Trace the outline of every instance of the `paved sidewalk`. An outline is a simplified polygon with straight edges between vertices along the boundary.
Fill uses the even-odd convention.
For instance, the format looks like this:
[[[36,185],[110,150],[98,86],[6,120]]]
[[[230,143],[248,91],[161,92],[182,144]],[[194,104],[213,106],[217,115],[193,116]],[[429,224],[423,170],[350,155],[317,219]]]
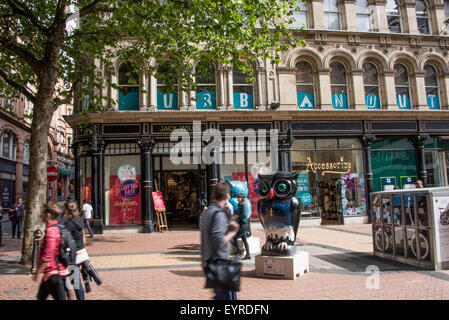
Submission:
[[[385,260],[372,256],[371,225],[351,226],[304,227],[298,230],[298,249],[309,251],[310,257],[310,272],[294,281],[258,278],[255,276],[254,253],[251,260],[244,262],[241,290],[238,294],[240,300],[256,300],[277,299],[281,296],[285,299],[357,299],[449,299],[449,275],[444,272],[427,271],[406,265]],[[130,299],[181,300],[212,299],[212,291],[204,288],[205,281],[200,265],[200,231],[174,232],[146,234],[112,234],[96,236],[92,239],[88,238],[88,248],[92,263],[99,273],[103,281],[101,287],[91,283],[92,292],[86,295],[87,299],[107,299],[126,300]],[[0,248],[0,299],[34,299],[37,292],[38,284],[31,281],[28,268],[17,264],[20,258],[20,241],[4,234],[6,246]],[[380,289],[370,289],[366,286],[369,274],[365,273],[367,266],[376,265],[380,271]],[[262,245],[265,239],[261,224],[255,223],[252,228],[254,236],[259,237]]]

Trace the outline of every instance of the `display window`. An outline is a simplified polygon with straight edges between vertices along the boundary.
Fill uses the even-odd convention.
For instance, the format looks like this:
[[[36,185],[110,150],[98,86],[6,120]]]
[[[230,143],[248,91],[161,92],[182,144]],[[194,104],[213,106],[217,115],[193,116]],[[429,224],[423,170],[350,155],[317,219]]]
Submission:
[[[299,172],[297,197],[302,206],[302,217],[321,217],[324,223],[341,223],[344,216],[366,215],[366,200],[363,161],[361,145],[357,139],[296,139],[292,147],[291,157],[293,170]]]

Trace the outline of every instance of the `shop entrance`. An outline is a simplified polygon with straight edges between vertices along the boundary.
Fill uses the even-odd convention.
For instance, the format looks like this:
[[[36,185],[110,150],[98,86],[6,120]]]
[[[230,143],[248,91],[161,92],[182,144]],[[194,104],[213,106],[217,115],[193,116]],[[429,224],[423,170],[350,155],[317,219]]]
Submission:
[[[322,225],[337,224],[343,224],[342,210],[341,205],[341,187],[340,178],[331,179],[320,181],[319,185],[320,199],[320,208],[322,220]]]

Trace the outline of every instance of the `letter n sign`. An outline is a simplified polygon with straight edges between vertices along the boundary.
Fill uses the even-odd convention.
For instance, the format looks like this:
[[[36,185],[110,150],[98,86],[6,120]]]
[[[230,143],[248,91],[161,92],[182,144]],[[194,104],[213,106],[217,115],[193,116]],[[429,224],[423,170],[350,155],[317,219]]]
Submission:
[[[348,109],[348,103],[347,94],[341,93],[339,94],[333,94],[332,97],[332,102],[334,109]]]
[[[300,110],[301,109],[315,109],[315,104],[314,95],[309,93],[299,92],[297,92],[297,102]]]

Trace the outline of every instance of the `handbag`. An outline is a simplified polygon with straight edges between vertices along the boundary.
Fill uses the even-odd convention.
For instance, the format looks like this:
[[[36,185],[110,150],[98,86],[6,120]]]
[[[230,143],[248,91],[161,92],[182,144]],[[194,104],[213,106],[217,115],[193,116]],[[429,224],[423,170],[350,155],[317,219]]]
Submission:
[[[206,288],[210,288],[223,290],[228,291],[240,291],[240,284],[241,262],[237,261],[228,260],[224,259],[215,258],[208,261],[207,265],[204,269],[206,276]]]
[[[225,259],[213,258],[208,260],[204,269],[206,277],[206,283],[205,287],[210,288],[228,291],[240,291],[240,284],[241,262]],[[215,219],[215,215],[220,210],[216,210],[214,214],[212,225]]]
[[[89,260],[89,255],[88,257],[87,249],[85,248],[82,249],[77,251],[76,254],[75,264],[78,265],[84,262]]]

